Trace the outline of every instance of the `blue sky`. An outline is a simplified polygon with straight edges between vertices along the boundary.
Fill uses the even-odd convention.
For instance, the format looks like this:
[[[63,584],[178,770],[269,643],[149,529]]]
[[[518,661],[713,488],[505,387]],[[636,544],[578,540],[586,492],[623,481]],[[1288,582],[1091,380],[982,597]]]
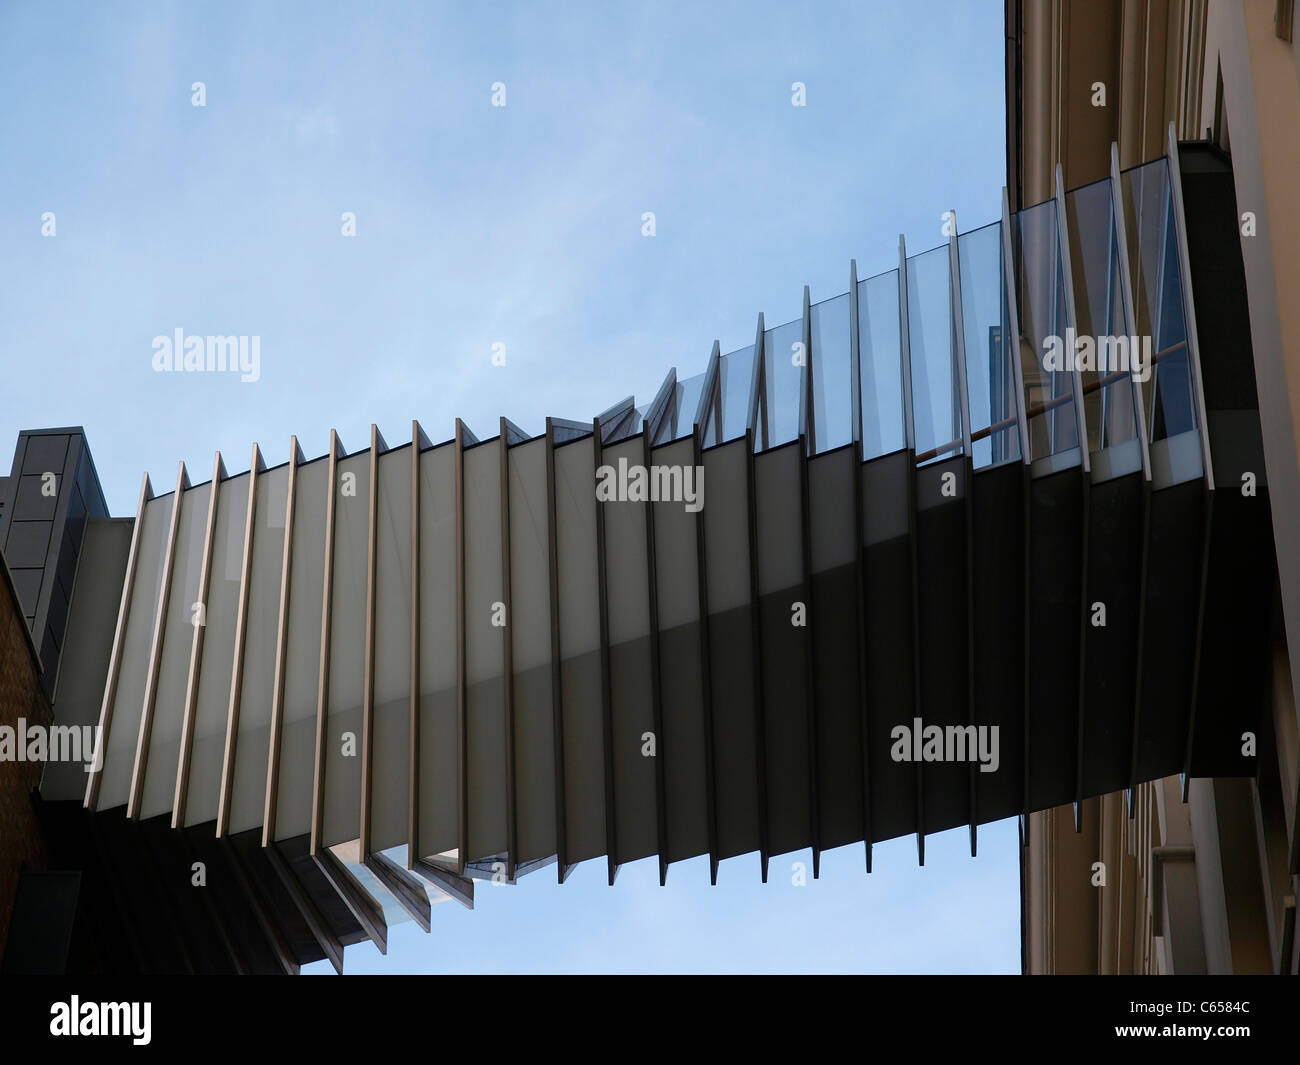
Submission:
[[[332,426],[350,450],[367,445],[370,422],[399,444],[417,417],[433,440],[447,439],[457,414],[486,438],[502,413],[535,432],[548,414],[585,419],[629,392],[649,400],[670,365],[684,378],[701,370],[716,337],[724,352],[751,342],[757,311],[772,325],[798,316],[804,283],[817,301],[846,290],[851,257],[864,277],[896,265],[898,233],[914,252],[941,243],[941,212],[954,207],[963,231],[999,217],[1004,170],[1002,5],[998,3],[632,4],[40,4],[0,8],[0,233],[0,441],[33,426],[84,425],[112,512],[132,513],[143,470],[166,492],[182,459],[202,481],[218,448],[232,472],[245,468],[253,440],[278,464],[295,432],[309,457],[324,452]],[[967,857],[964,831],[932,839],[920,870],[912,839],[877,847],[876,873],[865,877],[860,847],[827,854],[821,881],[795,889],[781,858],[763,887],[754,857],[727,862],[711,891],[705,863],[675,865],[661,891],[652,861],[625,869],[611,891],[597,862],[578,868],[562,890],[547,869],[515,887],[482,887],[476,911],[438,905],[431,938],[408,923],[395,928],[386,960],[369,945],[348,950],[350,970],[1018,971],[1018,890],[1014,824],[986,828],[978,861]],[[153,372],[153,337],[184,332],[261,337],[261,380]],[[342,212],[356,213],[357,237],[340,235]],[[793,82],[806,84],[807,107],[790,106]],[[492,83],[506,84],[506,107],[491,107]],[[206,84],[206,107],[191,106],[193,82]],[[656,236],[641,236],[645,211],[656,213]],[[43,213],[55,213],[56,236],[41,236]],[[491,365],[495,343],[505,344],[506,366]]]

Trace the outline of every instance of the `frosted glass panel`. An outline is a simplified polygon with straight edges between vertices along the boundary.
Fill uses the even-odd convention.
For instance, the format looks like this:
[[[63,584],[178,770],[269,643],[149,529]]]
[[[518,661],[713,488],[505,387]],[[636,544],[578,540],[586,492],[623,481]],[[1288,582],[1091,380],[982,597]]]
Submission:
[[[325,745],[325,769],[323,842],[326,847],[356,839],[359,833],[361,745],[368,537],[368,509],[370,505],[369,450],[338,461],[334,529],[335,535],[328,676],[329,682]]]
[[[411,624],[411,468],[413,448],[408,446],[380,455],[379,462],[376,558],[376,609],[373,746],[372,750],[370,848],[378,852],[407,842],[409,833],[408,800],[409,795]]]
[[[264,820],[271,709],[274,688],[277,627],[279,613],[289,467],[285,465],[259,475],[256,492],[250,591],[243,653],[244,663],[234,761],[229,831],[235,833],[260,826]]]
[[[310,829],[313,789],[324,566],[326,498],[328,487],[328,458],[321,458],[299,468],[295,488],[294,519],[290,580],[285,671],[284,712],[281,727],[275,840],[305,835]]]
[[[178,531],[156,700],[149,745],[140,816],[148,818],[169,812],[173,808],[179,747],[191,653],[195,631],[193,606],[199,600],[202,558],[212,486],[206,483],[184,493]]]
[[[211,571],[209,579],[205,632],[190,759],[185,821],[187,827],[216,819],[235,650],[235,625],[242,564],[250,475],[246,472],[221,482],[219,487]]]

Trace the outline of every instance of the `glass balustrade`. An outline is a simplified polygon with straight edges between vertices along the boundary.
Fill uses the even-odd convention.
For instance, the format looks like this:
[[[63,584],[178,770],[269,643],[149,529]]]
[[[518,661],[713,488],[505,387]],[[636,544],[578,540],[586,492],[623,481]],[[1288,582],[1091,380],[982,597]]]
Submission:
[[[907,259],[908,324],[915,450],[918,463],[949,458],[962,452],[962,407],[955,359],[949,252],[946,244]]]
[[[853,416],[854,412],[852,367],[850,294],[846,293],[810,306],[811,359],[813,392],[813,452],[818,453],[828,451],[851,442],[854,437]]]
[[[1196,424],[1187,341],[1186,312],[1178,254],[1173,205],[1167,161],[1163,158],[1123,172],[1121,176],[1137,335],[1145,353],[1142,387],[1149,441],[1157,441],[1196,429]]]
[[[1000,223],[993,223],[958,237],[958,257],[961,286],[961,305],[968,388],[973,463],[978,468],[1021,458],[1017,421],[1016,378],[1007,339],[1010,330]]]
[[[1030,459],[1051,469],[1078,462],[1081,442],[1093,453],[1109,452],[1104,469],[1113,472],[1141,468],[1137,443],[1142,410],[1151,443],[1196,429],[1185,306],[1168,163],[1162,158],[1121,174],[1124,219],[1116,219],[1113,183],[1107,178],[1073,190],[1064,197],[1064,219],[1054,199],[1012,214],[1007,235],[997,221],[957,236],[960,303],[954,307],[951,247],[943,245],[906,258],[907,345],[903,345],[898,269],[859,281],[855,290],[810,305],[806,351],[802,317],[765,330],[760,342],[720,356],[701,428],[702,446],[711,447],[738,439],[752,423],[756,450],[775,448],[807,432],[810,454],[824,453],[860,439],[860,458],[870,460],[907,446],[903,358],[909,357],[913,443],[920,464],[961,454],[968,425],[974,468],[1024,460],[1018,416],[1022,399]],[[660,445],[692,434],[707,374],[677,381],[652,442]],[[1007,290],[1008,275],[1016,283],[1016,324]],[[1124,282],[1125,250],[1132,275],[1131,306]],[[957,359],[964,356],[967,395],[963,398]],[[858,374],[854,380],[853,328],[856,309]],[[1014,266],[1008,271],[1004,253],[1009,242]],[[647,408],[637,408],[636,426]]]
[[[862,416],[862,458],[866,460],[900,450],[906,445],[903,412],[901,345],[901,325],[898,270],[895,269],[858,282],[857,288],[860,377],[859,385]]]
[[[1090,451],[1097,452],[1137,440],[1130,329],[1124,304],[1120,251],[1115,221],[1111,180],[1107,178],[1069,192],[1064,199],[1075,292],[1079,356],[1085,420]]]

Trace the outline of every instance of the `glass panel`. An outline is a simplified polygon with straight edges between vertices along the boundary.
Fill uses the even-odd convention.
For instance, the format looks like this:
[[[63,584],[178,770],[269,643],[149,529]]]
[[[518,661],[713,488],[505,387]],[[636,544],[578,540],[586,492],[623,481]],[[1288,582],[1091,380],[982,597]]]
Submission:
[[[1011,220],[1013,248],[1017,257],[1021,354],[1031,457],[1035,460],[1075,448],[1079,444],[1073,394],[1073,377],[1060,354],[1048,359],[1048,353],[1063,353],[1068,319],[1058,234],[1056,204],[1054,199],[1019,212]]]
[[[947,458],[962,451],[962,420],[959,386],[954,355],[950,281],[949,248],[944,245],[907,259],[908,313],[915,443],[918,461]]]
[[[409,698],[411,674],[411,468],[413,449],[409,445],[381,455],[378,460],[378,500],[376,542],[376,580],[374,714],[371,786],[371,848],[380,851],[406,842],[409,834],[408,816],[410,729]]]
[[[206,622],[191,751],[184,826],[189,827],[216,819],[235,649],[235,617],[237,611],[250,476],[247,472],[220,482],[206,608]]]
[[[329,481],[327,456],[300,466],[296,476],[285,666],[284,707],[281,728],[276,820],[274,837],[277,841],[302,835],[310,831],[311,805],[313,791],[324,564],[326,497]]]
[[[1006,299],[1000,222],[958,236],[958,251],[961,285],[963,328],[971,424],[973,461],[976,468],[1020,458],[1015,375],[1006,339],[1009,316]]]
[[[610,678],[609,703],[613,746],[611,757],[615,788],[614,812],[618,862],[633,861],[657,852],[655,760],[642,755],[645,733],[657,728],[652,700],[648,547],[646,531],[646,503],[612,499],[599,504],[603,512]],[[645,460],[641,441],[632,441],[604,450],[601,461],[613,468],[639,465]]]
[[[417,832],[419,857],[430,857],[456,849],[458,832],[457,735],[457,577],[455,488],[456,448],[444,445],[422,452],[420,460],[420,547],[419,551],[420,639],[419,660],[420,716]]]
[[[503,855],[507,847],[505,779],[505,731],[504,640],[504,604],[501,527],[501,440],[474,447],[464,453],[464,483],[466,722],[468,813],[467,861]]]
[[[857,291],[862,419],[862,455],[865,460],[902,449],[905,445],[903,411],[898,270],[893,270],[859,282]]]
[[[264,819],[271,708],[275,677],[275,663],[289,466],[285,465],[259,474],[256,495],[249,596],[243,649],[244,663],[235,751],[229,831],[235,833],[261,825]]]
[[[339,460],[335,487],[334,548],[328,675],[328,701],[324,747],[325,763],[323,841],[328,848],[358,838],[360,821],[360,779],[368,540],[368,509],[370,505],[370,456],[369,449]]]
[[[748,425],[749,404],[754,362],[754,346],[750,345],[721,357],[719,361],[719,383],[722,406],[722,442],[726,442],[744,435]]]
[[[802,361],[806,353],[799,357],[802,347],[802,318],[765,331],[764,337],[764,394],[760,408],[760,425],[756,428],[755,447],[760,451],[795,439],[799,434],[800,395],[804,373]]]
[[[596,539],[595,460],[593,441],[589,438],[555,450],[555,481],[559,610],[562,664],[561,668],[567,858],[574,863],[606,853],[605,784],[599,594]]]
[[[1079,341],[1077,349],[1084,396],[1084,412],[1091,452],[1136,438],[1136,420],[1128,358],[1129,350],[1122,295],[1119,250],[1115,229],[1111,184],[1109,177],[1068,193],[1065,199]]]
[[[1120,174],[1133,283],[1137,337],[1143,346],[1144,370],[1154,362],[1154,367],[1143,388],[1149,438],[1154,441],[1196,428],[1187,344],[1186,317],[1167,161],[1162,158]]]
[[[852,394],[850,295],[847,293],[811,306],[810,311],[811,352],[814,399],[814,452],[828,451],[852,441],[854,432]]]
[[[556,853],[554,730],[551,673],[552,662],[549,569],[549,546],[545,440],[535,440],[511,449],[509,456],[509,501],[511,577],[511,614],[506,636],[512,640],[518,835],[519,861],[535,860]]]
[[[666,442],[690,435],[694,428],[694,418],[704,380],[704,373],[676,383],[673,397],[670,401],[668,413],[665,417],[656,442]]]

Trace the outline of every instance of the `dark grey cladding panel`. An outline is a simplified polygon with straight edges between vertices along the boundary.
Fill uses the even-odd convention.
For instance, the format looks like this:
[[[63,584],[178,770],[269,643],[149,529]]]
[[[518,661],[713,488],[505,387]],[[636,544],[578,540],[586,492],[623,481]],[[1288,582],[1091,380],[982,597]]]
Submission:
[[[1192,481],[1151,493],[1146,606],[1139,715],[1135,724],[1134,780],[1145,781],[1181,772],[1191,700],[1202,555],[1201,535],[1205,501],[1202,482]]]
[[[705,518],[715,769],[719,857],[724,858],[755,851],[759,843],[759,785],[757,771],[758,686],[752,643],[756,614],[750,595],[750,565],[748,539],[747,441],[743,438],[704,452]]]
[[[810,522],[812,530],[811,556],[813,573],[817,573],[851,564],[855,558],[854,532],[855,528],[853,479],[857,474],[856,456],[853,447],[846,447],[819,455],[809,460]]]
[[[456,849],[459,800],[457,786],[457,664],[456,660],[457,604],[455,482],[456,454],[453,445],[447,444],[422,452],[420,459],[420,556],[419,560],[420,630],[419,659],[420,729],[417,857],[432,857]]]
[[[6,521],[8,538],[5,543],[5,557],[8,564],[14,569],[27,567],[38,568],[44,565],[53,527],[53,521],[37,520],[24,521],[12,516]]]
[[[96,727],[102,702],[134,521],[130,519],[100,519],[88,522],[82,553],[82,564],[70,609],[54,710],[57,725],[85,730]],[[81,761],[61,760],[48,762],[41,782],[42,798],[49,800],[81,800],[86,791],[85,752]]]
[[[965,460],[959,457],[938,461],[918,467],[916,473],[916,490],[918,512],[952,505],[965,498],[967,491],[967,472]]]
[[[1081,469],[1076,467],[1044,477],[1033,478],[1030,489],[1031,504],[1029,554],[1030,578],[1028,675],[1030,716],[1026,745],[1030,809],[1042,809],[1074,801],[1078,733],[1077,712],[1082,605],[1083,493]]]
[[[701,625],[699,603],[696,516],[679,500],[662,500],[654,506],[655,563],[660,631],[660,676],[664,733],[659,751],[664,767],[668,861],[679,861],[708,851],[708,810],[704,692],[704,679],[700,657]],[[652,463],[686,470],[693,462],[693,441],[688,438],[653,450]],[[699,480],[700,502],[707,501],[707,487]]]
[[[864,463],[860,467],[864,505],[864,545],[868,546],[906,537],[909,526],[909,479],[912,475],[912,463],[908,452],[899,451],[876,458]]]
[[[926,726],[967,726],[970,722],[967,523],[966,518],[966,460],[960,457],[917,468],[917,569],[918,576],[920,716]],[[966,762],[944,761],[923,765],[925,831],[935,831],[969,822],[970,766]]]
[[[310,830],[323,591],[326,500],[329,478],[329,462],[325,457],[301,466],[297,472],[289,588],[284,704],[276,804],[275,840],[292,839],[306,834]]]
[[[800,452],[797,442],[755,456],[757,486],[756,509],[758,532],[758,565],[760,594],[766,596],[800,587],[802,582]]]
[[[54,520],[58,493],[50,494],[43,487],[48,483],[42,474],[33,473],[20,476],[14,500],[13,513],[20,520]],[[61,471],[60,467],[53,472],[57,473]]]
[[[862,802],[863,774],[858,645],[857,590],[853,477],[858,475],[855,449],[851,447],[825,453],[808,461],[812,538],[812,581],[815,635],[813,650],[818,705],[817,756],[821,845],[825,850],[863,839]]]
[[[47,472],[62,473],[70,441],[69,434],[58,433],[56,434],[35,434],[26,437],[27,443],[22,462],[21,473],[39,476]]]
[[[595,462],[593,441],[589,436],[555,449],[557,535],[562,663],[561,667],[567,855],[571,864],[606,854],[605,783],[596,538]]]
[[[552,706],[551,665],[548,513],[546,494],[546,439],[539,438],[512,448],[509,453],[509,482],[511,597],[510,635],[513,655],[516,774],[519,861],[523,862],[548,857],[556,853],[554,715],[559,709]]]
[[[631,861],[657,853],[656,822],[655,757],[659,757],[652,700],[649,590],[645,501],[618,500],[603,502],[610,650],[613,755],[618,862]],[[640,436],[603,448],[603,464],[613,469],[643,469],[643,444]],[[650,738],[656,744],[654,755],[645,754]]]
[[[977,561],[972,582],[975,622],[975,724],[998,728],[1000,759],[996,772],[976,772],[977,821],[984,824],[1018,813],[1023,795],[1025,596],[1024,572],[1025,530],[1025,469],[1022,463],[1012,462],[976,472],[972,489],[973,554]]]
[[[411,465],[416,448],[402,447],[379,455],[376,564],[374,713],[371,786],[371,850],[379,852],[408,842],[410,721],[411,641]]]
[[[1129,784],[1131,723],[1135,706],[1143,531],[1141,474],[1091,484],[1088,515],[1088,583],[1083,607],[1090,619],[1084,630],[1083,714],[1081,721],[1079,764],[1083,794],[1101,794],[1121,790]],[[1092,624],[1093,604],[1103,604],[1105,624]]]
[[[897,724],[910,726],[914,717],[911,619],[913,608],[912,563],[909,536],[909,481],[914,471],[909,453],[904,450],[872,459],[860,466],[865,514],[863,560],[866,589],[867,700],[873,724],[869,776],[873,834],[879,841],[913,832],[916,827],[915,769],[910,763],[893,761],[886,738]]]
[[[755,456],[759,577],[762,642],[761,680],[763,685],[770,854],[777,855],[811,845],[808,693],[804,644],[810,606],[804,597],[801,515],[801,456],[796,443]]]
[[[324,738],[325,765],[323,847],[330,847],[359,838],[361,750],[368,540],[368,508],[370,504],[370,457],[368,449],[338,461],[328,686],[328,700]]]
[[[507,850],[504,655],[504,642],[507,623],[502,569],[500,439],[476,446],[464,453],[465,515],[465,617],[467,680],[468,860],[472,861],[499,856]]]

